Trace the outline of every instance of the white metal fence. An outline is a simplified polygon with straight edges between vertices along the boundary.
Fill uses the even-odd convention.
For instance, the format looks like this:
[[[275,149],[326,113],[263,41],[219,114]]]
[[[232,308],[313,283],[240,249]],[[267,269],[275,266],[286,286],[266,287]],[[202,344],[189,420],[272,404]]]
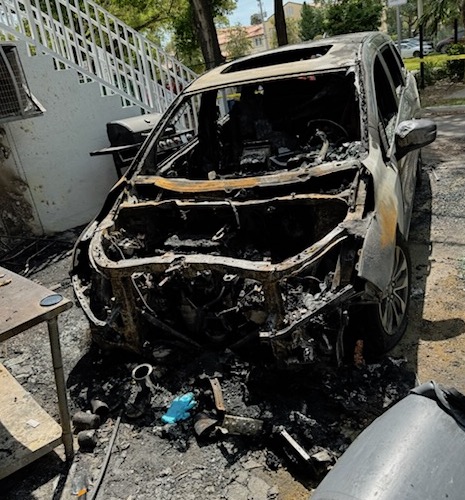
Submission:
[[[137,105],[151,112],[163,112],[177,93],[196,76],[191,70],[91,0],[0,0],[0,31],[5,39],[20,39],[28,43],[31,56],[38,51],[50,54],[56,59],[56,69],[75,68],[84,78],[90,78],[102,84],[102,93],[113,92],[124,96],[124,105]]]

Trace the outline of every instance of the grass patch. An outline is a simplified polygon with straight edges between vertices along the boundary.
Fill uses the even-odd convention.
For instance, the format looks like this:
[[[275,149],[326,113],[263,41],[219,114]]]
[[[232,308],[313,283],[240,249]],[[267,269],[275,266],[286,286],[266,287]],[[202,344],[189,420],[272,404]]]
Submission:
[[[438,66],[447,62],[448,61],[456,60],[465,59],[465,54],[454,55],[440,54],[434,54],[423,57],[423,61],[430,64],[434,66]],[[404,60],[404,64],[406,68],[410,71],[416,71],[420,69],[421,58],[409,58]]]
[[[450,106],[457,105],[465,105],[465,98],[461,98],[463,99],[443,99],[441,105],[452,105]]]

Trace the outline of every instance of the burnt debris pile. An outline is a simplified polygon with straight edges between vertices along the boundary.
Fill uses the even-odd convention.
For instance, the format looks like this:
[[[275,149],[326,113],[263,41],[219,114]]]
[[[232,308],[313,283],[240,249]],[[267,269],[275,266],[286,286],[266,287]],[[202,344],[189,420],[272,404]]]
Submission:
[[[123,421],[137,428],[151,429],[151,433],[178,452],[185,452],[195,440],[222,448],[232,442],[239,456],[249,448],[266,450],[266,467],[273,470],[283,466],[291,468],[297,475],[303,473],[307,481],[319,481],[359,433],[389,407],[405,396],[414,385],[414,374],[406,370],[402,360],[386,358],[378,364],[354,366],[337,369],[327,368],[322,369],[310,368],[283,371],[273,366],[247,362],[230,352],[205,354],[195,359],[166,350],[157,352],[155,362],[138,364],[122,357],[101,358],[101,353],[94,349],[80,361],[88,367],[78,365],[70,377],[70,390],[76,406],[85,409],[96,399],[108,405],[110,416],[122,413]]]

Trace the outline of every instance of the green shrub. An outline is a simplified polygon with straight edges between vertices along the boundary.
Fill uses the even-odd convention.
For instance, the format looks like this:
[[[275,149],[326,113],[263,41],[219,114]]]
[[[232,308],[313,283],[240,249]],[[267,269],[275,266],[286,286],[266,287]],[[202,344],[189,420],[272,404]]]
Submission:
[[[434,85],[438,80],[448,79],[448,72],[445,62],[434,62],[430,61],[428,62],[424,62],[424,85],[429,86]],[[419,86],[420,84],[421,74],[419,70],[415,72],[415,77]]]
[[[465,73],[465,60],[454,60],[452,61],[447,61],[446,65],[447,71],[447,77],[452,81],[463,81]],[[447,55],[458,55],[465,54],[465,45],[461,43],[457,43],[449,46],[447,50]]]

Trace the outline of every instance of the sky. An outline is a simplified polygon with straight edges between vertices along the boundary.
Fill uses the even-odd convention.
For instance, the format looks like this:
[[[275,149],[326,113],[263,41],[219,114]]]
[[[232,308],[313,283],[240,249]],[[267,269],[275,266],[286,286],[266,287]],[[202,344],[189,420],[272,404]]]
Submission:
[[[250,16],[255,13],[259,13],[260,9],[257,0],[237,0],[237,8],[229,18],[231,25],[241,24],[245,26],[250,24]],[[262,6],[264,13],[265,17],[271,16],[274,12],[274,0],[262,0]]]

